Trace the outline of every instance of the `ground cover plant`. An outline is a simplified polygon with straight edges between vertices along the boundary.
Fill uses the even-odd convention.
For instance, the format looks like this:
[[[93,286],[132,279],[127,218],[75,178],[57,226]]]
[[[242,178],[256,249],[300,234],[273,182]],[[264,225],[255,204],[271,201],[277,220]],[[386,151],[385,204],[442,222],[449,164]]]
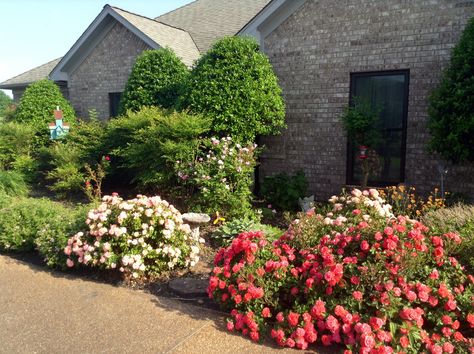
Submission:
[[[192,232],[189,225],[184,224],[180,212],[166,201],[157,196],[153,197],[148,197],[140,195],[131,200],[124,200],[116,194],[110,196],[105,196],[99,207],[89,212],[86,221],[88,231],[81,231],[68,239],[63,252],[68,256],[66,263],[68,267],[81,266],[97,267],[103,269],[117,269],[128,277],[137,278],[158,275],[165,271],[177,268],[194,267],[199,260],[200,245],[203,241],[196,232]]]
[[[463,240],[463,242],[450,251],[469,269],[467,270],[474,273],[474,205],[457,204],[447,208],[443,208],[431,211],[422,216],[422,220],[425,224],[438,233],[455,232],[459,234]]]
[[[68,226],[71,224],[77,224],[77,217],[73,217],[77,211],[63,205],[45,198],[27,198],[9,197],[1,196],[0,215],[0,250],[12,252],[30,252],[35,250],[37,238],[42,234],[54,235],[54,237],[63,237],[63,231],[75,229]],[[49,258],[50,252],[43,252],[42,246],[40,250],[44,257]],[[57,253],[57,243],[55,245]]]
[[[389,205],[385,204],[376,190],[364,191],[355,190],[350,194],[331,198],[333,210],[325,215],[319,215],[311,211],[294,221],[286,233],[276,242],[270,243],[262,232],[244,232],[236,238],[228,248],[222,248],[216,256],[208,290],[210,296],[231,313],[227,329],[239,331],[257,341],[264,332],[269,332],[279,345],[304,349],[314,342],[326,345],[340,344],[346,348],[346,353],[418,353],[426,351],[432,353],[469,352],[469,345],[466,339],[474,326],[473,300],[474,292],[474,277],[465,273],[464,268],[448,253],[453,244],[461,243],[462,239],[456,233],[436,234],[421,223],[402,216],[394,216]]]
[[[287,211],[295,211],[299,209],[298,200],[301,198],[305,197],[308,185],[307,180],[303,171],[298,171],[293,175],[289,175],[285,173],[281,173],[271,176],[266,176],[262,182],[261,191],[262,197],[275,208]]]

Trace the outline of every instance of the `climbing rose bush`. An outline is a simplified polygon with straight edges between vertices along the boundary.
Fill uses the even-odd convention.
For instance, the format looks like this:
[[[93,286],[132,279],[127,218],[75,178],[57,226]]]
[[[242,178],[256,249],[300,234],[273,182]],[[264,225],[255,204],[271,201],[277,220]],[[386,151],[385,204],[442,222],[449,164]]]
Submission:
[[[104,196],[98,209],[89,211],[86,222],[90,229],[86,232],[79,232],[69,239],[63,252],[68,256],[67,267],[73,267],[77,265],[94,266],[106,269],[118,269],[122,272],[135,278],[143,276],[155,275],[167,270],[171,270],[178,267],[194,267],[199,260],[200,244],[204,242],[197,232],[193,232],[188,224],[184,224],[180,212],[166,201],[157,196],[149,197],[139,195],[134,199],[125,201],[116,194],[110,196]]]
[[[465,273],[463,267],[447,252],[451,244],[463,241],[456,234],[432,235],[427,227],[416,221],[393,216],[390,206],[384,203],[376,190],[364,191],[354,190],[351,194],[331,198],[333,210],[326,215],[318,215],[311,211],[294,222],[285,234],[277,241],[269,243],[262,232],[246,232],[238,236],[228,248],[221,249],[216,256],[208,290],[209,295],[231,314],[227,327],[258,341],[267,330],[278,345],[306,349],[312,342],[327,346],[335,344],[343,345],[346,349],[345,353],[466,353],[474,350],[465,337],[471,336],[474,325],[474,277]]]
[[[195,189],[194,201],[195,207],[211,214],[218,212],[227,218],[240,217],[244,218],[253,215],[252,208],[252,188],[257,155],[257,146],[253,144],[243,146],[233,141],[232,137],[224,137],[220,139],[213,137],[204,141],[202,148],[192,162],[177,161],[176,166],[177,174],[182,184]]]

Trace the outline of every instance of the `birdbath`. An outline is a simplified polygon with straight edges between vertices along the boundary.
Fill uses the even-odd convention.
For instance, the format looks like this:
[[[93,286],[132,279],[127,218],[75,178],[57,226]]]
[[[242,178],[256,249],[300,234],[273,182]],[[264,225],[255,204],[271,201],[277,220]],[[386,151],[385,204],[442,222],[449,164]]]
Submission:
[[[199,236],[199,227],[201,224],[205,224],[209,222],[211,218],[210,217],[210,216],[204,213],[186,213],[182,215],[182,217],[184,222],[190,225],[191,229],[192,229],[193,233],[197,233]]]

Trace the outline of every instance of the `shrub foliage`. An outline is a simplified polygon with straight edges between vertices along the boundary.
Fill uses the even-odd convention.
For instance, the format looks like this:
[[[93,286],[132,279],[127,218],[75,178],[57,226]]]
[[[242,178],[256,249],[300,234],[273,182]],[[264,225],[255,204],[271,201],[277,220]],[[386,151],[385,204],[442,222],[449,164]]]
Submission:
[[[474,45],[474,18],[469,21],[457,45],[453,49],[450,63],[438,88],[434,90],[429,101],[429,130],[432,136],[429,147],[434,151],[438,152],[445,158],[456,163],[468,161],[474,161]]]
[[[137,59],[133,67],[120,102],[120,111],[122,115],[128,110],[137,111],[144,106],[158,106],[166,108],[173,107],[181,91],[183,80],[188,76],[188,70],[184,63],[176,56],[172,50],[165,48],[161,48],[156,50],[149,50],[142,53]]]
[[[257,135],[277,134],[284,125],[285,108],[277,78],[267,57],[259,51],[258,44],[253,39],[238,37],[228,37],[219,41],[205,54],[200,58],[192,72],[183,98],[180,107],[189,108],[192,112],[203,113],[213,118],[213,130],[221,136],[230,136],[237,141],[243,142],[254,141]]]
[[[49,136],[48,123],[54,121],[53,113],[58,105],[63,112],[65,122],[73,123],[75,118],[75,113],[72,107],[69,103],[63,96],[58,87],[54,82],[45,79],[32,83],[25,91],[21,99],[16,112],[15,119],[19,122],[31,124],[37,134],[41,136],[43,141],[47,141],[47,137]]]

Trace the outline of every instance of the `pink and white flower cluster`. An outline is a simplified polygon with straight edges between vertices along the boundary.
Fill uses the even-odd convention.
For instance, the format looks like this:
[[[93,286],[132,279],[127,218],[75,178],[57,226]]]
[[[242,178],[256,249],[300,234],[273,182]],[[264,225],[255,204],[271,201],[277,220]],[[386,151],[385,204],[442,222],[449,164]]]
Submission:
[[[200,249],[199,244],[204,242],[198,233],[192,232],[190,226],[184,223],[180,212],[166,201],[157,196],[151,197],[140,195],[131,200],[124,200],[116,194],[110,196],[104,196],[102,202],[98,208],[89,212],[86,221],[90,229],[86,232],[79,232],[70,238],[63,252],[68,256],[67,266],[72,267],[76,265],[96,266],[108,269],[118,269],[122,272],[130,274],[135,278],[145,275],[158,274],[163,271],[173,269],[177,267],[194,267],[199,260]]]
[[[251,211],[253,174],[256,163],[257,146],[253,144],[243,146],[233,141],[231,137],[224,137],[220,139],[214,137],[204,142],[203,148],[193,162],[176,161],[177,174],[182,184],[192,187],[197,192],[195,198],[196,206],[210,213],[218,212],[226,216],[243,216]]]

